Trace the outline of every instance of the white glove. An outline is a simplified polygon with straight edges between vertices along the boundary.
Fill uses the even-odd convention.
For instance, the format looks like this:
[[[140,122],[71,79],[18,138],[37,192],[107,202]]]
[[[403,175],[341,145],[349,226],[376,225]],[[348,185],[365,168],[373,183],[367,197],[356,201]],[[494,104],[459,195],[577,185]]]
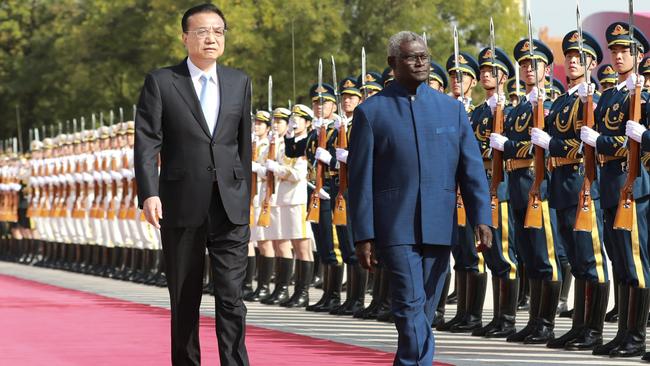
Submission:
[[[627,89],[632,93],[634,93],[636,84],[637,85],[639,85],[643,86],[644,84],[644,79],[643,75],[638,75],[634,73],[631,73],[625,81]]]
[[[531,139],[532,143],[545,149],[546,150],[548,150],[551,139],[550,135],[544,131],[538,128],[532,128],[531,133]]]
[[[348,153],[349,155],[348,149],[336,148],[336,158],[339,162],[346,163],[347,163]]]
[[[635,141],[641,143],[643,133],[647,130],[646,127],[635,121],[628,120],[626,126],[626,135],[631,138]]]
[[[285,137],[288,138],[294,138],[295,134],[295,130],[294,130],[296,125],[295,122],[291,121],[292,122],[289,122],[287,129],[285,133]]]
[[[490,136],[490,147],[497,150],[502,151],[504,151],[504,145],[508,140],[509,139],[504,136],[500,134],[495,133],[491,133]]]
[[[335,120],[334,125],[335,129],[340,130],[341,126],[344,125],[345,125],[347,129],[347,122],[348,124],[347,117],[343,116],[337,116],[337,117]]]
[[[493,114],[497,106],[498,101],[498,97],[497,94],[493,94],[490,98],[488,98],[486,102],[487,104],[490,108],[492,112]]]
[[[312,127],[317,130],[319,130],[324,124],[324,122],[322,118],[314,118],[312,122]]]
[[[323,200],[330,200],[330,196],[322,187],[321,190],[319,192],[319,198]]]
[[[319,147],[318,147],[315,153],[315,158],[325,164],[329,165],[331,161],[332,157],[330,153],[326,149]]]
[[[527,98],[530,103],[535,107],[537,104],[538,99],[541,94],[542,101],[546,99],[545,91],[546,90],[542,89],[541,90],[536,87],[533,87],[532,91],[527,95]]]
[[[280,165],[280,164],[273,160],[267,159],[265,164],[266,170],[270,171],[274,173],[276,172]]]
[[[595,84],[588,84],[585,82],[581,82],[583,83],[580,83],[577,91],[580,98],[581,102],[585,103],[587,99],[588,96],[593,95],[593,94],[595,90]]]
[[[266,174],[266,168],[260,164],[256,162],[252,162],[252,171],[261,176]]]
[[[583,142],[593,147],[596,147],[597,142],[597,138],[601,135],[600,134],[591,128],[586,126],[582,126],[581,129],[580,137]]]

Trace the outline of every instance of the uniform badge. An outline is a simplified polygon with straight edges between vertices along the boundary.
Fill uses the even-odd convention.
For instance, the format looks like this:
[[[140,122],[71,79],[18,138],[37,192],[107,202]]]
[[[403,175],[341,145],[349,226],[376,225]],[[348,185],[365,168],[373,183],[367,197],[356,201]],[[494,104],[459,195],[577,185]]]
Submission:
[[[484,59],[491,59],[493,57],[492,50],[490,49],[486,49],[488,50],[484,53],[483,58]]]
[[[521,46],[523,47],[519,50],[522,52],[526,52],[530,50],[530,45],[529,41],[527,41]]]
[[[370,74],[366,74],[365,79],[366,82],[374,82],[377,80]]]
[[[611,35],[615,36],[628,34],[629,32],[628,30],[624,28],[621,24],[618,24],[613,30],[611,34]]]
[[[563,113],[566,114],[569,110],[569,106],[565,106],[564,110],[563,108]]]
[[[612,108],[613,111],[617,111],[618,110],[620,106],[619,103],[617,103],[613,105]]]
[[[321,86],[316,89],[315,90],[316,93],[323,93],[327,92],[327,88],[326,90],[323,86]]]
[[[616,73],[612,67],[611,66],[607,66],[603,71],[603,74],[610,75],[614,75]]]
[[[351,80],[350,79],[346,80],[346,81],[343,86],[345,88],[351,88],[355,87],[355,83]]]
[[[578,42],[579,38],[579,36],[578,32],[574,32],[573,34],[567,42],[574,43]]]
[[[483,119],[482,122],[483,125],[487,125],[488,124],[488,120],[489,120],[487,117]]]
[[[458,59],[459,63],[463,64],[467,64],[468,63],[466,59],[464,58],[462,54],[459,54]]]

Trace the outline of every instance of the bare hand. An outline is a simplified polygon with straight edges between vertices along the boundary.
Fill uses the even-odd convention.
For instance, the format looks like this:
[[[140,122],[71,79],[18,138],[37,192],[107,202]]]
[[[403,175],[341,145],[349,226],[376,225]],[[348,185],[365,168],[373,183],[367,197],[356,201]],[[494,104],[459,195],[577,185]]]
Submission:
[[[146,199],[143,204],[143,209],[145,216],[146,221],[158,229],[160,229],[159,219],[162,219],[162,205],[159,196],[153,196]]]
[[[379,262],[375,259],[374,250],[374,246],[372,241],[363,241],[355,244],[355,250],[359,263],[363,268],[368,270],[372,272],[374,271],[374,267]]]
[[[492,247],[492,231],[486,224],[481,224],[475,227],[475,231],[476,247],[478,252],[482,252],[487,250]]]

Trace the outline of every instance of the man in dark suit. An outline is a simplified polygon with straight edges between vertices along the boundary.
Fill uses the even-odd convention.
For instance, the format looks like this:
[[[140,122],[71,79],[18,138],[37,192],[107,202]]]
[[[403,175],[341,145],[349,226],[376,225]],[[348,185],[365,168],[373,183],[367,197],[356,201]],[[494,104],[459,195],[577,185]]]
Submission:
[[[171,304],[172,364],[177,365],[200,365],[199,332],[199,308],[201,300],[205,250],[209,252],[215,288],[217,335],[221,365],[249,365],[244,341],[246,308],[241,298],[247,260],[247,246],[249,238],[249,202],[251,179],[250,81],[245,73],[216,64],[217,58],[222,55],[225,43],[226,22],[223,14],[215,5],[205,4],[189,9],[182,18],[183,41],[189,56],[178,65],[152,71],[147,75],[140,97],[136,118],[135,167],[140,205],[148,222],[161,230]],[[160,153],[160,172],[157,164]]]
[[[456,187],[460,186],[469,223],[474,226],[479,250],[491,246],[492,235],[488,225],[491,221],[490,195],[481,157],[463,104],[429,87],[426,82],[429,72],[429,54],[422,38],[413,32],[400,32],[389,39],[388,62],[394,71],[395,81],[359,106],[354,113],[355,126],[351,133],[349,160],[349,202],[353,235],[359,261],[365,268],[372,268],[375,253],[388,269],[392,294],[392,309],[398,334],[398,345],[394,365],[432,365],[434,344],[431,328],[435,307],[449,264],[450,246],[457,241],[456,218]]]

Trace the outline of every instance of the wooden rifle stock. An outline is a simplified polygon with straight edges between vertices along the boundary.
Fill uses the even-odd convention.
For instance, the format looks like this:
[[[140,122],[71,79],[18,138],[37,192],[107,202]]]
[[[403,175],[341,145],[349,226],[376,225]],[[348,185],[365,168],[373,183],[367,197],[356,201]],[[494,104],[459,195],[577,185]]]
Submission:
[[[524,223],[524,227],[529,228],[534,228],[539,229],[543,227],[542,212],[542,202],[540,188],[543,181],[545,173],[544,154],[544,148],[535,145],[534,152],[534,169],[535,177],[529,193],[529,200]],[[533,123],[535,128],[544,129],[544,107],[541,92],[538,97],[537,104],[534,110]]]
[[[640,153],[640,144],[632,139],[628,139],[628,175],[621,191],[615,219],[613,225],[614,229],[619,229],[632,231],[634,223],[634,204],[633,190],[635,179],[639,175]],[[635,88],[635,94],[631,96],[630,105],[629,119],[633,121],[639,122],[641,105],[640,100],[641,87],[638,84]]]
[[[596,178],[596,172],[595,149],[591,146],[587,144],[583,144],[584,172],[584,180],[579,195],[578,206],[576,214],[576,221],[574,227],[574,231],[580,231],[591,232],[593,228],[593,208],[591,193],[591,186]],[[592,128],[594,124],[593,96],[589,94],[586,101],[583,105],[583,125]]]
[[[275,183],[274,173],[267,170],[266,175],[266,188],[264,200],[262,204],[260,214],[258,220],[257,225],[262,227],[266,227],[270,226],[270,212],[271,208],[270,206],[273,193],[274,193]],[[267,156],[267,160],[276,160],[276,145],[275,136],[272,136],[270,140],[268,153]]]
[[[503,180],[504,173],[503,164],[503,152],[495,149],[493,149],[492,164],[492,176],[490,186],[492,221],[492,225],[495,229],[499,227],[499,202],[497,193],[499,185]],[[493,125],[493,132],[499,134],[503,134],[503,129],[504,115],[502,105],[497,104],[494,116]]]
[[[252,172],[251,184],[250,203],[250,225],[254,225],[255,221],[254,204],[254,199],[257,194],[257,172]],[[258,158],[258,151],[255,139],[252,143],[252,161],[256,161]]]
[[[335,202],[335,208],[333,216],[333,225],[347,225],[347,216],[346,203],[344,193],[347,189],[347,164],[339,161],[339,170],[338,174],[339,178],[339,190]],[[342,149],[347,149],[348,145],[347,138],[347,131],[346,124],[342,122],[338,134],[338,147]]]
[[[311,195],[307,218],[307,221],[315,223],[318,223],[320,218],[320,200],[319,193],[323,186],[324,163],[318,160],[316,171],[316,182],[315,187]],[[318,136],[318,146],[322,148],[326,147],[327,134],[325,126],[321,126]]]

